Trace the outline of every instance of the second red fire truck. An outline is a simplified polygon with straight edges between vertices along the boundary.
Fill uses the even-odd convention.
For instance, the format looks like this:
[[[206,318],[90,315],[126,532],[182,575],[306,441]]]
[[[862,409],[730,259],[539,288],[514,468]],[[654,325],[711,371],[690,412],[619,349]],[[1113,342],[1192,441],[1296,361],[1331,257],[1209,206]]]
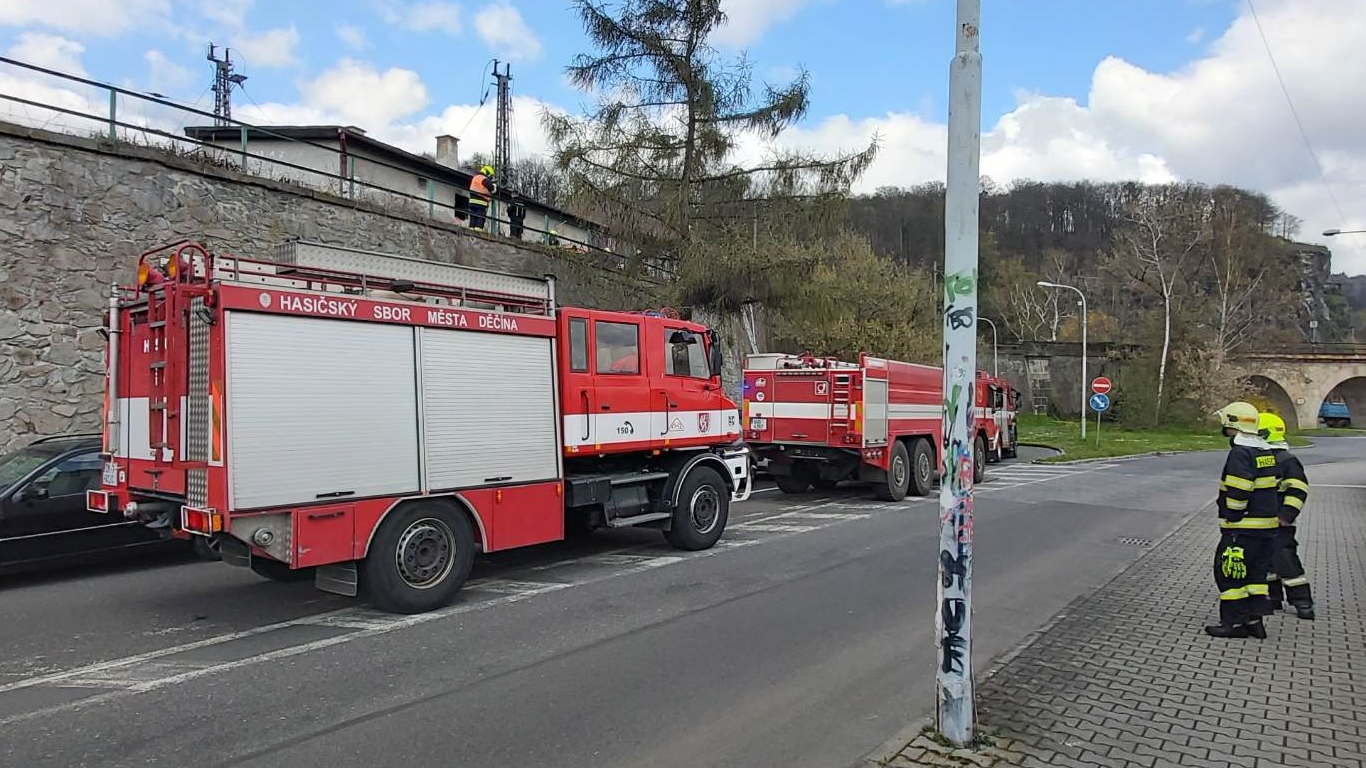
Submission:
[[[814,486],[826,490],[845,480],[872,483],[879,498],[899,501],[908,494],[923,496],[931,493],[942,453],[943,373],[940,368],[862,355],[857,363],[809,355],[761,354],[747,356],[743,387],[743,416],[746,440],[756,459],[767,461],[770,474],[784,493],[804,493]],[[974,424],[974,481],[982,480],[986,463],[1016,456],[1016,406],[1019,394],[1004,380],[980,371],[976,376]]]
[[[714,546],[726,526],[730,502],[748,497],[750,456],[742,444],[739,410],[721,391],[721,351],[716,333],[669,312],[612,312],[557,307],[554,281],[303,242],[288,242],[269,260],[211,254],[195,243],[183,242],[141,256],[136,285],[115,293],[109,309],[103,488],[87,495],[90,509],[214,540],[224,560],[275,579],[311,578],[323,590],[352,596],[364,590],[383,609],[400,612],[428,611],[449,601],[465,582],[477,551],[490,552],[560,540],[573,527],[655,526],[676,547],[694,551]]]

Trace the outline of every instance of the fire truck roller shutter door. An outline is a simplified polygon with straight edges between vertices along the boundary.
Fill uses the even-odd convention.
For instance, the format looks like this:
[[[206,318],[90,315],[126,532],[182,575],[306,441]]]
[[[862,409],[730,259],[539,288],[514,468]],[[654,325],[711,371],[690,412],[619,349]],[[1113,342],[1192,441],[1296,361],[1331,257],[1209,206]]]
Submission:
[[[230,441],[231,504],[237,510],[315,502],[326,495],[348,498],[410,494],[419,491],[416,378],[413,329],[404,326],[230,311],[227,322],[228,356],[226,431]]]
[[[421,332],[423,426],[428,490],[436,491],[499,484],[526,483],[558,479],[559,468],[551,339],[545,338],[426,328]]]

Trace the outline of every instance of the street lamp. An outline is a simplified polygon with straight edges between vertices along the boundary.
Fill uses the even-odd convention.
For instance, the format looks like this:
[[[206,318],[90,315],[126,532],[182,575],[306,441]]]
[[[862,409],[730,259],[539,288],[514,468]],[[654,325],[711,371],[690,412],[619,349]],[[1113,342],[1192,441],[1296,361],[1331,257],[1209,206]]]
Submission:
[[[1342,230],[1334,228],[1323,231],[1322,234],[1325,237],[1331,237],[1343,234],[1366,234],[1366,230]]]
[[[1038,286],[1046,288],[1067,289],[1076,292],[1080,299],[1081,313],[1081,336],[1082,350],[1080,395],[1081,399],[1081,408],[1080,419],[1082,440],[1086,440],[1087,426],[1086,404],[1087,400],[1087,323],[1088,315],[1085,296],[1080,289],[1073,286],[1041,280],[1037,282]]]
[[[977,316],[979,321],[987,323],[992,330],[993,342],[992,348],[993,352],[993,375],[999,378],[999,370],[997,348],[997,328],[991,320],[981,316]]]

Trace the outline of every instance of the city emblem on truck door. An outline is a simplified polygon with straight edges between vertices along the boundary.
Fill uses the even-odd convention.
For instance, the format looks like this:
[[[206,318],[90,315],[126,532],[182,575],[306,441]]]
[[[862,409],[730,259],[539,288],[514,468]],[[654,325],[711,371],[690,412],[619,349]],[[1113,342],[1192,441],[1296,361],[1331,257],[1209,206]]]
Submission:
[[[710,414],[707,412],[698,413],[698,427],[700,432],[704,434],[708,433],[710,422]]]

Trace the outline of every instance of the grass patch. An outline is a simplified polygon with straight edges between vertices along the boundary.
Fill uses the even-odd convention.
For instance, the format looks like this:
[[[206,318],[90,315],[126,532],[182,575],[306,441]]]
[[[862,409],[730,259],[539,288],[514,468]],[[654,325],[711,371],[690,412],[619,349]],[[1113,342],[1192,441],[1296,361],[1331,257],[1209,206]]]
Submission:
[[[1316,428],[1303,429],[1297,430],[1296,434],[1301,436],[1318,437],[1335,437],[1358,436],[1366,436],[1366,430],[1354,428],[1332,428],[1314,427]]]
[[[1066,461],[1079,459],[1119,457],[1156,452],[1174,452],[1228,449],[1228,440],[1213,427],[1186,427],[1176,426],[1137,429],[1102,423],[1097,446],[1095,421],[1089,422],[1086,442],[1080,439],[1079,423],[1075,421],[1061,421],[1048,417],[1022,413],[1018,418],[1018,438],[1024,442],[1043,444],[1062,449],[1065,455],[1043,458],[1043,462]],[[1310,441],[1298,433],[1287,438],[1292,446],[1306,446]]]

